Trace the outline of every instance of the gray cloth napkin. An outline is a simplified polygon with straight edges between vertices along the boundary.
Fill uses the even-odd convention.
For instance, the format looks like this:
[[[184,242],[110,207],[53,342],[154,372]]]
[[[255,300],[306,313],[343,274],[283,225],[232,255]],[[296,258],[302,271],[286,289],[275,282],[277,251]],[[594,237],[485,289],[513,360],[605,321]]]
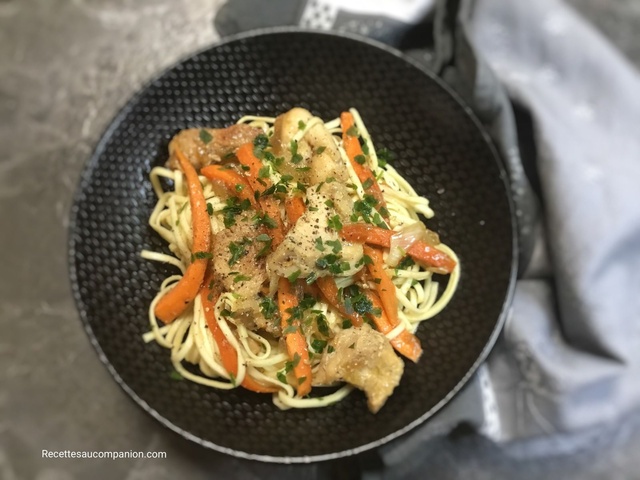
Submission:
[[[217,15],[216,27],[223,36],[257,27],[292,25],[357,33],[390,43],[424,62],[463,96],[492,136],[508,168],[518,217],[521,268],[511,313],[497,346],[471,382],[434,420],[397,442],[381,448],[379,454],[386,465],[407,463],[411,453],[433,435],[451,430],[460,423],[468,423],[492,439],[509,443],[515,450],[526,443],[526,454],[572,450],[594,435],[598,427],[640,406],[640,187],[640,76],[596,31],[558,0],[449,0],[436,3],[429,0],[382,0],[375,2],[352,0],[270,0],[230,0]]]

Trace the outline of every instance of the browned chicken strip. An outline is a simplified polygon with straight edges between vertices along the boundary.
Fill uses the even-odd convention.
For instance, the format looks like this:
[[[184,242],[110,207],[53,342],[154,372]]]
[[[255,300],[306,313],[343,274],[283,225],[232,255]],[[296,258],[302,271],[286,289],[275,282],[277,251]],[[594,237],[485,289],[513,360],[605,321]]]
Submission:
[[[258,134],[263,133],[260,129],[243,124],[238,124],[222,129],[203,128],[185,129],[176,134],[169,144],[169,152],[170,156],[166,166],[173,169],[178,169],[178,163],[175,157],[175,152],[178,148],[190,161],[197,170],[212,163],[218,163],[226,156],[235,152],[241,145],[253,141]]]
[[[295,166],[302,167],[310,167],[305,179],[306,183],[317,184],[323,182],[332,177],[336,180],[344,183],[349,181],[349,173],[330,132],[325,127],[323,123],[315,125],[308,130],[303,138],[298,142],[297,151],[301,156],[301,162]],[[274,126],[274,133],[271,139],[274,153],[286,157],[285,167],[291,164],[291,156],[290,145],[295,135],[299,132],[301,125],[309,123],[313,119],[313,115],[306,109],[296,107],[277,117]],[[295,169],[285,172],[294,176],[297,181],[301,179]]]
[[[212,264],[214,276],[221,286],[221,290],[236,294],[238,303],[235,310],[241,320],[252,330],[259,328],[277,336],[281,333],[277,322],[265,319],[259,307],[259,294],[263,284],[267,277],[264,258],[259,258],[258,254],[264,245],[254,240],[261,232],[251,221],[249,216],[236,218],[236,225],[218,232],[213,239]]]
[[[260,232],[247,215],[246,217],[236,217],[236,225],[222,230],[215,234],[213,241],[213,266],[215,277],[221,281],[225,291],[233,292],[245,298],[249,298],[258,294],[263,283],[266,279],[265,260],[257,257],[263,245],[253,240]]]
[[[373,413],[379,411],[398,384],[403,373],[404,365],[402,361],[395,353],[387,337],[372,329],[369,325],[365,324],[360,327],[343,330],[336,334],[330,343],[334,350],[330,353],[325,353],[321,361],[318,372],[314,376],[314,384],[320,385],[332,383],[338,381],[344,381],[364,391],[367,397],[369,410]]]

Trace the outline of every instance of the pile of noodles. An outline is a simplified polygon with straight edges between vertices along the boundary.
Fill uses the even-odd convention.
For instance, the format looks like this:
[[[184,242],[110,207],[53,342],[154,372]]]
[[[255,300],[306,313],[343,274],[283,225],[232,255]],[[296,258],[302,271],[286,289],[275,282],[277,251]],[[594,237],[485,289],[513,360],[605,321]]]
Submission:
[[[327,395],[304,398],[297,398],[295,388],[280,381],[277,376],[289,359],[285,348],[273,340],[248,329],[240,322],[219,313],[224,309],[234,312],[236,300],[231,292],[221,295],[215,306],[217,321],[226,338],[238,353],[238,369],[234,379],[223,367],[217,345],[208,329],[200,297],[196,297],[191,307],[170,324],[160,326],[153,312],[158,301],[182,276],[177,274],[165,278],[149,308],[150,331],[144,335],[144,342],[154,341],[171,351],[171,361],[175,369],[182,377],[200,384],[219,389],[235,389],[248,373],[261,383],[278,388],[272,400],[280,408],[311,408],[329,405],[346,397],[353,387],[346,385]],[[173,265],[185,273],[191,254],[192,224],[190,206],[184,177],[181,171],[156,166],[149,175],[158,200],[148,223],[169,245],[172,255],[148,251],[141,252],[143,258]],[[395,286],[399,305],[400,324],[385,336],[392,339],[404,329],[414,333],[420,323],[437,315],[448,303],[454,294],[460,276],[459,263],[454,252],[442,243],[436,247],[449,255],[457,264],[443,288],[433,277],[433,273],[417,264],[387,268]],[[390,165],[380,166],[372,140],[357,110],[351,109],[359,134],[368,147],[370,167],[381,185],[385,202],[390,213],[390,228],[395,229],[420,221],[419,214],[430,219],[434,214],[427,199],[419,196],[405,179]],[[362,184],[355,173],[342,146],[340,118],[324,123],[334,139],[356,188],[352,191],[353,200],[363,199],[364,194]],[[214,209],[210,217],[213,234],[224,228],[221,211],[225,206],[225,201],[216,195],[209,180],[200,176],[206,200]],[[338,311],[320,299],[312,309],[324,312],[330,329],[337,333],[342,327],[342,318]],[[262,129],[268,136],[272,135],[275,118],[268,117],[246,116],[237,121]],[[293,139],[300,141],[309,129],[323,120],[315,117]],[[354,283],[353,277],[337,277],[338,288]],[[173,181],[173,190],[163,191],[161,184],[162,177]],[[195,374],[185,368],[184,361],[197,365],[202,374]],[[311,361],[313,371],[317,370],[321,355],[314,355]],[[309,333],[307,340],[310,351],[312,338]],[[277,173],[273,173],[272,181],[277,182]]]

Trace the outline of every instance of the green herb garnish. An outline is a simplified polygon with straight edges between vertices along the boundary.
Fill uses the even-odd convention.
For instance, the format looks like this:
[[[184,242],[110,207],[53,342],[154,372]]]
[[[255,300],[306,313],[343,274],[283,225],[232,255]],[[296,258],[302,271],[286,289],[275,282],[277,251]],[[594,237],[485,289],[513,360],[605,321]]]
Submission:
[[[290,281],[288,282],[294,283],[298,278],[301,274],[301,272],[299,269],[287,276],[287,279]]]
[[[331,228],[336,231],[340,231],[341,230],[343,226],[339,216],[338,215],[334,215],[328,220],[328,224],[329,228]]]
[[[259,304],[260,309],[265,319],[270,319],[274,318],[275,314],[277,313],[278,309],[276,302],[272,298],[268,297],[263,297]]]
[[[200,129],[199,133],[199,137],[201,141],[205,144],[206,144],[210,143],[213,139],[213,137],[208,131],[204,129]]]
[[[232,266],[237,263],[240,259],[248,253],[246,246],[253,242],[245,236],[242,241],[238,242],[229,242],[229,249],[231,256],[228,261],[228,265]]]
[[[211,259],[213,255],[209,252],[198,251],[200,252],[195,252],[191,254],[191,262],[193,263],[195,260],[200,259]]]

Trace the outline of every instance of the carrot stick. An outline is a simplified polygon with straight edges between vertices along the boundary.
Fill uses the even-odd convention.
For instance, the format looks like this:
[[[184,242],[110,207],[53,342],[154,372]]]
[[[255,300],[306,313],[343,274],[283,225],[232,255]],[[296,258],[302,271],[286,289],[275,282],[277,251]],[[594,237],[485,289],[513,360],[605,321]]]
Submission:
[[[398,301],[396,295],[396,288],[391,279],[386,272],[384,268],[383,257],[382,251],[365,245],[364,248],[364,254],[370,257],[374,262],[367,267],[372,277],[379,280],[376,284],[376,289],[381,300],[382,304],[387,316],[392,324],[396,326],[399,322],[398,315]]]
[[[297,392],[299,396],[307,395],[311,390],[312,375],[311,368],[306,340],[299,328],[299,319],[291,320],[291,316],[290,309],[294,308],[298,303],[297,298],[293,292],[289,281],[285,278],[280,278],[278,285],[278,301],[283,331],[292,326],[296,327],[294,332],[285,334],[285,341],[289,357],[293,362],[297,357],[297,363],[294,367],[293,371],[298,383],[297,388]]]
[[[193,301],[199,290],[203,280],[208,263],[208,256],[210,256],[211,238],[211,226],[203,190],[196,171],[189,161],[179,149],[175,151],[179,163],[186,177],[189,198],[192,215],[192,226],[193,232],[192,255],[205,254],[205,258],[194,258],[187,268],[184,275],[172,289],[160,299],[155,308],[155,316],[165,323],[169,323],[175,320],[188,306]]]
[[[400,334],[389,341],[396,351],[414,362],[418,361],[423,351],[417,337],[407,330],[403,330]],[[369,314],[368,316],[374,323],[378,331],[385,335],[394,329],[398,325],[392,323],[389,319],[384,309],[380,297],[373,291],[367,289],[366,294],[372,303],[374,308],[380,310],[380,315]]]
[[[201,174],[203,175],[212,181],[221,181],[230,192],[233,195],[238,197],[242,200],[246,199],[250,201],[253,207],[257,206],[253,190],[244,177],[232,169],[230,168],[219,165],[210,165],[201,169]]]
[[[354,326],[361,326],[363,322],[362,318],[357,312],[348,313],[340,300],[339,292],[334,278],[330,276],[325,276],[317,279],[316,282],[322,294],[326,301],[340,312],[344,316],[350,319]]]
[[[391,244],[391,237],[396,232],[367,224],[350,224],[343,226],[341,233],[342,237],[346,240],[389,248]],[[407,254],[417,261],[429,267],[433,267],[444,273],[451,273],[456,265],[456,261],[444,252],[424,242],[419,240],[409,247]]]
[[[370,168],[362,163],[358,162],[357,158],[364,158],[364,154],[357,136],[349,135],[348,131],[356,125],[353,116],[350,112],[343,112],[340,116],[344,149],[356,174],[368,193],[371,194],[378,203],[377,207],[382,209],[383,217],[388,220],[388,212],[382,192],[378,183]]]
[[[269,186],[268,184],[264,185],[259,182],[259,171],[263,166],[261,161],[253,154],[253,143],[248,143],[241,146],[238,150],[236,154],[239,161],[245,168],[245,173],[247,180],[254,191],[263,191]],[[265,183],[268,182],[268,179],[264,179]]]
[[[301,197],[297,196],[292,197],[288,197],[285,201],[285,209],[287,216],[289,224],[290,229],[305,212],[305,207],[304,202]]]
[[[235,377],[238,371],[237,357],[237,353],[233,346],[229,343],[224,334],[219,326],[215,313],[215,305],[219,296],[213,289],[209,287],[212,277],[205,279],[205,284],[201,290],[200,295],[205,317],[209,331],[212,335],[218,347],[220,353],[223,366],[227,372]],[[249,390],[260,393],[272,393],[278,390],[277,388],[264,385],[258,382],[247,373],[240,385]]]
[[[236,155],[240,163],[249,170],[246,171],[246,178],[254,192],[262,192],[272,185],[269,179],[260,179],[259,174],[260,170],[263,166],[261,161],[253,154],[253,143],[247,143],[239,148]],[[272,247],[274,248],[281,243],[284,238],[284,228],[277,199],[272,196],[268,196],[259,198],[260,207],[263,213],[267,214],[270,218],[276,222],[277,227],[269,230],[272,240]]]
[[[270,197],[261,198],[259,202],[263,212],[276,222],[277,226],[274,228],[269,228],[267,231],[272,238],[272,248],[275,249],[284,239],[284,226],[281,217],[279,202],[275,197],[269,196]]]

